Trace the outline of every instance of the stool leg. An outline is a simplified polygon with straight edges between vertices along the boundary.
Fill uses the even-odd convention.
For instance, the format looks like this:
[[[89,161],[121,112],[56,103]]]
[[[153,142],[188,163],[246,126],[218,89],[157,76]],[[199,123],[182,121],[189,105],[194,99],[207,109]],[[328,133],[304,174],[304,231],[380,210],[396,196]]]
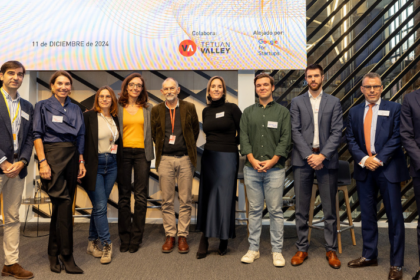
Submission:
[[[341,233],[340,231],[341,227],[340,221],[339,204],[339,195],[337,190],[336,197],[336,209],[337,227],[337,237],[339,253],[341,254],[342,252]]]
[[[74,221],[75,209],[76,205],[77,191],[77,185],[75,189],[73,204],[72,207],[72,214],[73,218],[72,216],[73,225],[74,227]]]
[[[315,185],[313,185],[312,190],[312,194],[310,204],[309,215],[308,226],[309,224],[308,237],[308,244],[310,244],[311,236],[311,232],[312,228],[311,228],[313,220],[314,211],[314,207],[316,196],[317,186]]]
[[[352,228],[350,230],[352,238],[352,242],[355,247],[356,245],[356,241],[355,234],[353,226],[353,222],[352,219],[351,210],[348,193],[347,186],[345,190],[344,189],[344,194],[346,206],[348,218],[349,224]]]
[[[249,202],[247,196],[247,195],[246,187],[243,181],[244,188],[245,200],[246,211],[246,215],[247,221],[246,219],[247,226],[247,230],[248,236],[249,238]]]

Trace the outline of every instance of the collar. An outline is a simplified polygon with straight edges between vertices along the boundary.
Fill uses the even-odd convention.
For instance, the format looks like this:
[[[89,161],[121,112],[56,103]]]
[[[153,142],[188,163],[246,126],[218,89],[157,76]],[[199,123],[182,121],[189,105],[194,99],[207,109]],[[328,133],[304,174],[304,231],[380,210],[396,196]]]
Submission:
[[[19,102],[19,101],[21,97],[18,91],[16,97],[16,98],[14,101],[11,97],[6,90],[2,87],[1,90],[5,95],[6,99],[11,101],[14,102]]]
[[[321,91],[321,93],[316,97],[318,98],[314,98],[310,92],[308,91],[309,98],[311,99],[312,98],[317,99],[322,97],[323,93],[323,91]]]
[[[178,98],[176,107],[175,108],[179,107],[179,98]],[[166,108],[170,109],[167,105],[165,100],[164,103]]]
[[[374,107],[376,105],[380,105],[381,101],[381,98],[379,98],[377,102],[376,101]],[[364,105],[365,108],[369,106],[367,105],[371,104],[367,101],[365,101],[365,107]]]
[[[267,107],[265,108],[270,107],[275,104],[275,101],[274,100],[270,102],[265,106]],[[259,107],[263,107],[263,105],[258,102],[256,103]]]
[[[58,100],[54,95],[53,93],[52,95],[49,99],[52,105],[55,106],[59,106],[59,108],[64,108],[68,106],[70,104],[71,104],[70,98],[67,96],[63,107],[60,102]]]

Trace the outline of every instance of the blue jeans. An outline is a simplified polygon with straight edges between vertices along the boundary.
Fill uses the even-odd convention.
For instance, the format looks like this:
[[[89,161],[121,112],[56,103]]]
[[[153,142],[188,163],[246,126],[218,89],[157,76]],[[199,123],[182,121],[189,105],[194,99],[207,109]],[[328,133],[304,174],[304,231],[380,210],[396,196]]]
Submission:
[[[92,241],[99,238],[103,246],[105,243],[111,244],[108,222],[107,215],[107,202],[117,177],[117,159],[115,154],[98,154],[98,167],[95,191],[87,191],[89,197],[92,203],[93,208],[91,216],[89,235],[89,240]]]
[[[283,193],[285,177],[285,169],[272,168],[265,173],[259,173],[251,167],[245,166],[244,169],[244,176],[247,195],[249,203],[249,214],[248,218],[249,224],[249,236],[248,240],[250,245],[249,250],[258,251],[259,247],[262,224],[262,215],[264,207],[264,197],[266,202],[267,207],[270,217],[270,229],[272,252],[281,253],[283,245],[284,220],[282,208]]]

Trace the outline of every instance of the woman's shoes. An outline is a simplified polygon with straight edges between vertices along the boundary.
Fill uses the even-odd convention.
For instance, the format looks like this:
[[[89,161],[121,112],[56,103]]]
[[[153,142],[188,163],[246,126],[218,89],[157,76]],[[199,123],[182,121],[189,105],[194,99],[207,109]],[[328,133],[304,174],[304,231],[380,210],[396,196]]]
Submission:
[[[200,240],[199,248],[196,254],[196,258],[199,259],[205,258],[207,255],[209,243],[208,244],[208,239],[209,238],[205,237],[204,233],[203,233]]]
[[[227,254],[227,250],[228,240],[226,240],[220,239],[220,242],[218,251],[219,255],[221,255],[222,256]]]
[[[59,255],[59,259],[63,264],[67,273],[72,274],[82,274],[83,272],[83,270],[81,269],[76,265],[72,254],[68,256]]]
[[[58,256],[52,256],[48,255],[49,260],[50,264],[50,268],[52,272],[59,273],[61,273],[61,266],[59,261]]]

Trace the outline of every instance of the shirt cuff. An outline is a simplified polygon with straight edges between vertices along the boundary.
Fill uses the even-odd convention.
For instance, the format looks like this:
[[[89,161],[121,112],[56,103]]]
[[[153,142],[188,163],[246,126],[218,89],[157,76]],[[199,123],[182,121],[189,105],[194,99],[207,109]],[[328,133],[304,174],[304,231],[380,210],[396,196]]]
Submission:
[[[368,156],[364,156],[366,157],[363,157],[359,164],[362,168],[365,168],[365,164],[366,160],[370,157]]]
[[[0,164],[1,164],[7,160],[7,158],[5,155],[4,157],[0,159]]]
[[[376,157],[374,157],[374,161],[375,160],[379,162],[381,166],[384,166],[382,161],[380,160]]]

